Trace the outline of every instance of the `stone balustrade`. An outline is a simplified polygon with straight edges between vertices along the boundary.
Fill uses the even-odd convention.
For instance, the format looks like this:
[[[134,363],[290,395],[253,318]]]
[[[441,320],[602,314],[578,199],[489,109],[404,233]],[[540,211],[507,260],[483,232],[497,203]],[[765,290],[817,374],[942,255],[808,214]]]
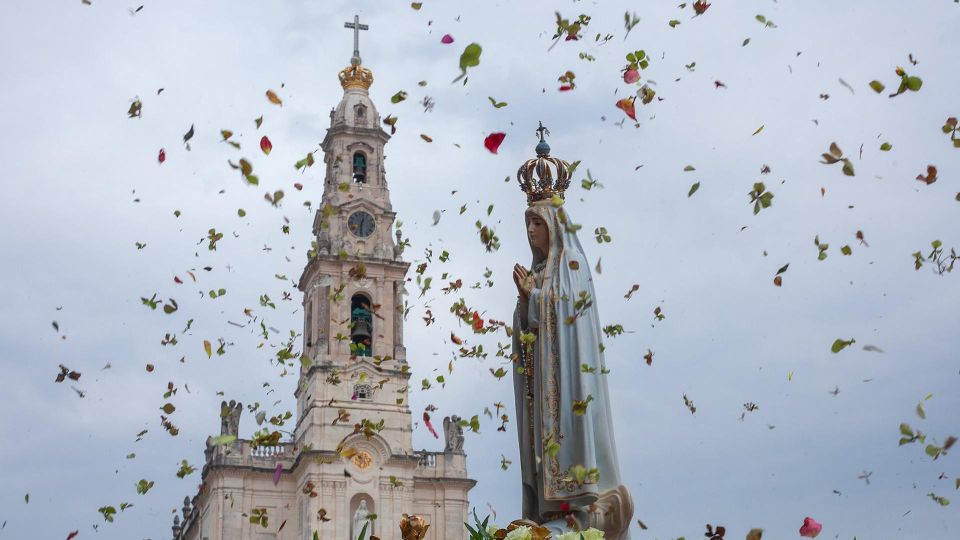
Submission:
[[[418,451],[414,453],[417,457],[418,461],[418,465],[414,473],[415,477],[426,478],[467,478],[466,463],[466,456],[461,453],[453,453],[422,451]]]
[[[239,439],[230,444],[208,447],[206,451],[206,459],[208,464],[262,467],[273,469],[278,462],[283,463],[286,468],[291,467],[296,457],[294,450],[294,442],[283,442],[276,445],[267,446],[263,445],[254,446],[251,440]]]

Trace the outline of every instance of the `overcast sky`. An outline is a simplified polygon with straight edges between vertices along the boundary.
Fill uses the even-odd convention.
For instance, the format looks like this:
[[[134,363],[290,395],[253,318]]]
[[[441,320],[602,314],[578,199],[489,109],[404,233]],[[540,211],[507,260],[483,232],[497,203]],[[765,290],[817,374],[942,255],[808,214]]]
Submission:
[[[498,334],[474,340],[492,353],[486,360],[452,359],[451,331],[469,335],[448,312],[458,295],[443,295],[441,273],[464,280],[463,298],[490,319],[510,320],[516,296],[509,269],[530,260],[521,218],[526,201],[511,178],[522,161],[533,156],[537,120],[551,128],[553,155],[580,163],[567,203],[589,257],[603,268],[594,275],[602,324],[622,324],[627,333],[605,341],[622,474],[647,529],[633,538],[700,538],[706,523],[725,525],[733,540],[760,526],[770,538],[794,538],[806,515],[822,523],[824,538],[946,538],[958,534],[960,500],[942,508],[927,493],[956,499],[957,449],[933,462],[919,443],[898,447],[900,422],[908,422],[937,444],[959,435],[958,275],[914,270],[912,252],[929,252],[933,239],[960,248],[960,154],[940,128],[949,116],[958,116],[960,6],[949,0],[871,2],[716,0],[702,17],[674,2],[426,2],[418,12],[406,2],[178,1],[138,3],[8,0],[0,5],[3,194],[0,331],[4,433],[0,443],[0,538],[123,538],[170,538],[171,512],[198,489],[199,475],[175,478],[181,458],[201,468],[205,437],[218,432],[220,396],[263,405],[271,415],[294,407],[295,378],[269,362],[290,330],[302,331],[301,297],[293,285],[306,261],[313,211],[322,193],[322,166],[298,173],[292,164],[317,148],[342,93],[335,74],[350,61],[351,33],[342,27],[356,12],[371,29],[360,37],[363,61],[376,75],[371,94],[381,114],[398,116],[397,133],[386,146],[386,170],[395,210],[412,245],[404,256],[417,265],[432,248],[434,287],[421,299],[413,286],[406,332],[414,419],[432,402],[437,416],[481,414],[481,434],[466,434],[469,472],[480,481],[470,495],[481,516],[494,507],[502,524],[519,515],[519,462],[512,422],[504,434],[481,411],[501,400],[513,416],[512,383],[491,377]],[[619,78],[626,54],[640,48],[651,57],[643,76],[661,99],[637,108],[637,126],[614,103],[638,90]],[[581,40],[552,44],[555,13],[593,16]],[[168,381],[175,382],[177,438],[166,433],[157,420]],[[484,48],[466,84],[455,83],[460,52],[473,41]],[[248,307],[278,331],[264,349],[252,328],[238,328]],[[854,178],[818,161],[835,141],[856,168]],[[748,193],[759,180],[774,194],[773,205],[754,216]],[[898,85],[897,65],[923,80],[921,90],[888,99]],[[503,245],[486,254],[476,232],[477,219],[494,227]],[[261,185],[250,188],[226,162],[250,158]],[[173,316],[150,310],[139,299],[156,294],[181,306]],[[417,424],[414,447],[440,450],[443,444]],[[234,345],[208,360],[201,343],[221,337]],[[60,363],[83,374],[74,385],[54,382]],[[507,133],[497,156],[482,148],[486,134]],[[447,387],[419,391],[420,379],[446,373]],[[133,502],[107,524],[96,508]],[[576,74],[574,90],[560,93],[557,78],[569,69]],[[486,268],[493,270],[494,288],[471,290]],[[202,241],[211,227],[225,235],[214,252]],[[234,130],[240,152],[220,142],[220,129]],[[930,164],[940,171],[935,184],[916,181]],[[614,241],[597,245],[591,231],[606,226]],[[279,188],[287,195],[278,209],[262,199]],[[836,355],[829,348],[837,338],[857,341]],[[641,19],[625,39],[624,11]],[[141,119],[125,114],[135,97],[143,102]],[[246,413],[239,429],[248,438],[257,426]],[[268,157],[256,145],[263,133],[274,142]],[[140,478],[156,482],[148,495],[136,495]],[[588,170],[603,189],[579,187]],[[283,108],[266,101],[266,89],[278,91]],[[780,288],[771,283],[778,269],[789,263]],[[275,311],[258,305],[262,293],[276,301]],[[200,297],[214,287],[228,290],[223,298]],[[428,307],[438,322],[425,328],[421,318]],[[880,96],[868,87],[875,78],[888,87]],[[177,346],[160,345],[166,333],[177,334]],[[406,102],[389,103],[399,89],[409,92]],[[436,103],[431,113],[419,104],[427,95]],[[819,262],[816,238],[830,247]],[[927,395],[924,420],[914,410]],[[181,141],[192,124],[189,152]],[[502,472],[501,454],[515,463]],[[487,97],[509,104],[496,110]]]

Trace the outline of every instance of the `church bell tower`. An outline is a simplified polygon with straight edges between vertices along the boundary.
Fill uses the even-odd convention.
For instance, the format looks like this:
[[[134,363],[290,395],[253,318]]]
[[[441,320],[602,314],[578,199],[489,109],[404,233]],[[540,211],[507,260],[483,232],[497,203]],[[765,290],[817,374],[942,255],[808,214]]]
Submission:
[[[344,96],[330,114],[330,126],[321,144],[325,173],[322,198],[313,225],[315,244],[298,285],[304,296],[304,353],[310,360],[302,370],[297,395],[300,418],[295,437],[303,444],[326,448],[338,445],[360,419],[384,426],[378,433],[389,443],[394,452],[411,452],[410,415],[407,400],[408,367],[403,343],[404,281],[410,263],[403,260],[399,234],[393,235],[396,214],[392,208],[384,164],[384,147],[390,137],[380,126],[380,117],[368,93],[373,81],[373,71],[363,66],[356,45],[350,65],[338,73]],[[351,415],[351,421],[332,423],[342,409]],[[357,21],[348,24],[356,33],[366,27]],[[376,418],[365,414],[376,407]],[[327,408],[332,399],[341,405]]]
[[[444,419],[443,451],[412,450],[412,419],[408,401],[410,372],[403,340],[404,286],[409,263],[403,260],[400,234],[392,235],[396,215],[392,208],[384,166],[384,146],[391,137],[380,128],[381,120],[369,95],[374,73],[360,63],[358,32],[367,28],[356,18],[345,26],[354,30],[354,53],[349,66],[338,73],[344,96],[330,114],[330,125],[321,144],[324,167],[323,192],[313,225],[314,241],[298,285],[303,294],[303,358],[296,391],[297,417],[291,441],[268,442],[238,438],[242,403],[221,404],[221,443],[211,436],[207,441],[201,491],[184,503],[183,520],[174,516],[173,540],[311,540],[315,538],[356,540],[362,531],[385,540],[400,540],[398,524],[404,514],[419,515],[431,524],[424,540],[465,539],[469,491],[477,482],[467,477],[462,430],[455,415]]]

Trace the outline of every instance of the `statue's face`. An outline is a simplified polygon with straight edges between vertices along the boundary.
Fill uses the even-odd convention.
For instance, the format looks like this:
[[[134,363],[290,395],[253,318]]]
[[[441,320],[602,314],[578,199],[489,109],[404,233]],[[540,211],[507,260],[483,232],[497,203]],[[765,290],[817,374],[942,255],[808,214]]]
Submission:
[[[531,248],[539,249],[545,256],[549,250],[549,230],[546,222],[540,217],[536,215],[532,215],[528,214],[527,219],[527,228],[528,240]]]

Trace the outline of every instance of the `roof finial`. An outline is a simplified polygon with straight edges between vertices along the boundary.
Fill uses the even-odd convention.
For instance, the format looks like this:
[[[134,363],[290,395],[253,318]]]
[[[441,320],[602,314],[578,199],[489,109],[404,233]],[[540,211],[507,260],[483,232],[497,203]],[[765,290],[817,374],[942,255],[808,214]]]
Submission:
[[[550,135],[549,129],[544,126],[543,127],[542,120],[539,124],[539,128],[535,130],[539,136],[540,142],[536,147],[536,152],[538,156],[545,156],[549,155],[550,149],[550,145],[544,140],[545,135]]]

